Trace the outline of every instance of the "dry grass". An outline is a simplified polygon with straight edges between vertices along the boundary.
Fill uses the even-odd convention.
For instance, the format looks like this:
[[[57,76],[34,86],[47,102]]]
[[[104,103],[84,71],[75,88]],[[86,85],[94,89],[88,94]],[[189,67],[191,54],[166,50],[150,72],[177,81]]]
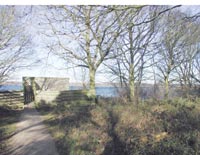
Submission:
[[[200,154],[200,126],[199,128],[200,120],[200,104],[198,100],[192,101],[181,99],[177,99],[165,101],[148,101],[142,102],[136,106],[130,104],[116,103],[107,99],[108,100],[103,100],[97,105],[91,105],[88,101],[75,102],[60,104],[60,103],[52,105],[42,105],[38,104],[38,108],[44,115],[46,119],[46,124],[48,125],[51,132],[56,141],[57,147],[61,155],[72,155],[76,154],[81,155],[140,155],[158,155],[162,154],[167,155],[171,154],[178,155],[186,155],[190,154],[193,155]]]

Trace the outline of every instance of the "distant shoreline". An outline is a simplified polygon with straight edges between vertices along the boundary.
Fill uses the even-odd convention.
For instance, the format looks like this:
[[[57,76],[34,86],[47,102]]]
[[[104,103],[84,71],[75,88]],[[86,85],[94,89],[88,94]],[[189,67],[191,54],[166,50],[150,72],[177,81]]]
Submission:
[[[96,86],[96,94],[100,96],[109,97],[113,97],[118,95],[117,90],[117,88],[113,86]],[[0,88],[0,92],[6,92],[19,91],[23,91],[23,87],[22,84],[12,84],[10,85],[2,85]],[[70,85],[69,88],[69,90],[79,90],[83,89],[83,86],[79,85]],[[67,88],[66,89],[67,91]]]
[[[96,87],[109,87],[120,86],[120,84],[114,83],[96,83],[96,85],[95,83]],[[20,82],[8,82],[1,84],[0,87],[3,86],[9,86],[7,85],[11,86],[14,86],[19,85],[17,86],[21,85],[20,86],[24,85]],[[74,86],[83,87],[83,84],[81,83],[69,83],[69,86]],[[88,86],[90,85],[85,85]]]

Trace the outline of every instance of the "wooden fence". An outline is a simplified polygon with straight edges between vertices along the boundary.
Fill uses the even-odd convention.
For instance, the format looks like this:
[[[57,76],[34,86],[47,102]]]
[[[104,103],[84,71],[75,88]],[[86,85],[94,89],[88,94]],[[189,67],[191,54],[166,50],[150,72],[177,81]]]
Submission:
[[[46,103],[55,102],[59,104],[59,103],[63,103],[71,101],[82,100],[86,100],[88,99],[87,94],[87,90],[67,90],[65,91],[46,91],[36,92],[36,94],[33,98],[31,95],[31,103],[34,99],[36,103],[37,102],[45,101]],[[0,92],[0,106],[5,106],[9,108],[15,109],[19,107],[19,108],[23,108],[24,104],[29,103],[30,97],[29,97],[30,95],[26,96],[28,95],[26,93],[25,96],[23,91],[16,91],[8,92],[10,91],[6,91],[4,92]]]
[[[24,103],[24,99],[23,92],[21,91],[14,91],[8,92],[10,91],[3,91],[5,92],[0,92],[0,106],[7,106],[9,108],[14,109],[23,108]]]

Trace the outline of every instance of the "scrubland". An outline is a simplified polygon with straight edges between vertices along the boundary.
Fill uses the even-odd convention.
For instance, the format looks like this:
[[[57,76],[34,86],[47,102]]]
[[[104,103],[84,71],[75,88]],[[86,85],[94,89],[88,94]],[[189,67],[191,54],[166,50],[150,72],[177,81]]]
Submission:
[[[45,123],[48,127],[50,132],[54,138],[60,155],[162,155],[167,155],[171,154],[176,155],[195,155],[200,154],[200,98],[190,99],[176,98],[178,99],[164,100],[152,100],[141,101],[137,104],[129,103],[125,103],[118,99],[100,99],[98,104],[93,104],[89,101],[77,101],[61,103],[47,103],[43,102],[35,104],[37,108],[43,116]]]

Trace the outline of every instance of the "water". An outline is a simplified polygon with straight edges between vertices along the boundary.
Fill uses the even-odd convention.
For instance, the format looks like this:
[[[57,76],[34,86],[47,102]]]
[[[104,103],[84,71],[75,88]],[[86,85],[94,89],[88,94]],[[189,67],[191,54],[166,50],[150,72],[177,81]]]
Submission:
[[[114,97],[118,96],[117,88],[113,87],[96,87],[96,94],[104,97]]]
[[[23,90],[23,89],[22,85],[0,85],[0,91],[19,91]]]
[[[96,95],[106,97],[114,97],[118,96],[117,88],[113,87],[105,87],[101,86],[103,87],[96,87]],[[80,86],[70,86],[70,88],[68,89],[73,90],[80,90],[84,88]]]
[[[117,90],[115,87],[96,87],[96,94],[100,96],[107,97],[114,97],[118,95]],[[3,85],[1,86],[0,87],[0,91],[18,91],[23,90],[23,86],[21,85]],[[79,90],[83,88],[84,87],[78,86],[70,86],[70,88],[68,89],[73,90]]]

